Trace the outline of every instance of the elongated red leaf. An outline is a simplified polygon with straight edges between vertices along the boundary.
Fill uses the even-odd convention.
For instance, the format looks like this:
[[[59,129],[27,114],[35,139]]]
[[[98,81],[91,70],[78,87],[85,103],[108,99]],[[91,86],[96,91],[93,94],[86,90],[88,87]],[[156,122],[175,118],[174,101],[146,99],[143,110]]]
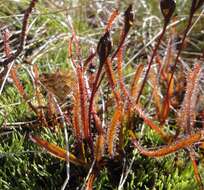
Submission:
[[[51,154],[54,156],[59,158],[63,160],[66,160],[67,154],[66,150],[61,148],[58,146],[52,143],[50,143],[47,141],[40,138],[39,137],[30,135],[30,139],[35,143],[39,145],[49,152]],[[77,158],[73,155],[74,154],[69,153],[69,161],[74,164],[77,165],[84,165],[85,163],[84,161]]]

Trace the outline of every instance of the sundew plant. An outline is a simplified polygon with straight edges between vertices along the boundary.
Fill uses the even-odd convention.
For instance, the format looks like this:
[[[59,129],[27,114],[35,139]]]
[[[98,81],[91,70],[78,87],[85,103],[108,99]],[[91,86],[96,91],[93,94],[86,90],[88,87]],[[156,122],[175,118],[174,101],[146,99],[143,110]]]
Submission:
[[[203,43],[204,35],[203,24],[204,0],[180,1],[171,0],[128,2],[113,1],[107,2],[81,1],[77,4],[71,1],[44,1],[32,0],[28,2],[8,2],[2,6],[1,21],[0,86],[0,161],[1,165],[0,174],[0,189],[9,189],[131,189],[204,189],[203,157],[204,139],[204,100],[203,87],[204,69],[203,65],[204,57]],[[12,9],[17,12],[20,10],[19,14],[15,14]]]

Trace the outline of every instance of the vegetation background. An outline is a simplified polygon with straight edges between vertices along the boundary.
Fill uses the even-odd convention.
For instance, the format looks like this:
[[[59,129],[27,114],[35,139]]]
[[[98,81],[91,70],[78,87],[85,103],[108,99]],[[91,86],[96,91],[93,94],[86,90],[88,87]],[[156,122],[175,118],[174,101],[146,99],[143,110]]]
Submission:
[[[131,2],[128,0],[121,1],[67,0],[41,0],[37,4],[29,22],[29,31],[28,38],[24,52],[22,56],[16,60],[16,64],[19,65],[19,76],[32,102],[33,96],[32,82],[30,78],[31,64],[38,63],[40,73],[52,72],[58,69],[63,70],[69,67],[67,63],[67,42],[71,35],[67,22],[68,17],[73,20],[73,24],[80,41],[84,59],[88,56],[92,48],[96,47],[98,41],[105,27],[108,18],[113,10],[118,6],[120,11],[123,12]],[[0,189],[4,190],[43,189],[60,189],[66,177],[66,171],[65,162],[53,157],[31,142],[28,137],[28,133],[35,127],[35,116],[30,110],[25,102],[18,93],[11,80],[8,79],[0,95]],[[179,157],[175,154],[158,159],[147,158],[140,155],[135,151],[127,156],[124,162],[128,165],[134,160],[124,188],[128,190],[139,189],[176,189],[183,190],[198,189],[197,185],[194,178],[193,168],[187,157],[185,151],[178,152]],[[127,78],[133,75],[133,71],[127,64],[134,66],[141,62],[146,60],[145,56],[139,55],[136,59],[135,55],[145,46],[145,53],[151,52],[152,44],[148,44],[158,33],[161,29],[163,25],[163,18],[160,12],[158,0],[140,0],[132,2],[134,9],[135,19],[126,44],[126,67],[129,69],[124,70],[124,74]],[[13,50],[19,43],[19,36],[22,24],[23,12],[29,4],[29,0],[0,0],[0,28],[8,27],[12,37],[11,44]],[[201,18],[191,32],[188,37],[191,43],[188,49],[183,52],[183,56],[190,59],[192,55],[200,54],[204,47],[204,18],[202,14]],[[111,166],[112,170],[103,169],[94,184],[94,189],[117,189],[122,172],[122,168],[116,164]],[[177,0],[176,19],[180,20],[177,29],[178,33],[183,31],[189,11],[190,4],[188,0]],[[73,189],[80,188],[83,184],[86,174],[82,168],[71,165],[71,177],[69,185],[69,189]],[[42,136],[49,141],[64,147],[64,136],[60,133],[54,133],[47,128],[41,128]],[[153,133],[149,133],[145,140],[151,144],[159,144],[159,140]],[[200,151],[199,168],[203,180],[204,178],[204,164],[203,160],[204,152]],[[3,43],[1,37],[0,42],[0,56],[3,57]],[[117,33],[113,35],[113,40],[117,40]],[[163,43],[160,51],[167,46]],[[114,30],[118,29],[119,25],[114,25]],[[70,145],[74,141],[70,136]]]

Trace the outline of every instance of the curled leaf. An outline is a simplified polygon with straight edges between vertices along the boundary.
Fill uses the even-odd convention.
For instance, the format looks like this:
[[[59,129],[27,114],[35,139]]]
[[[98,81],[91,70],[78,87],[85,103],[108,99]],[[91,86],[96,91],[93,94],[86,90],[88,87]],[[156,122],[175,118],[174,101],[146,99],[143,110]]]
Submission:
[[[130,28],[133,24],[134,16],[133,17],[132,5],[129,5],[129,6],[125,12],[124,17],[125,15],[125,19],[124,23],[125,21],[124,31],[125,33],[129,33],[128,32]]]
[[[111,52],[112,48],[112,43],[109,31],[107,31],[101,38],[99,41],[97,48],[97,52],[99,56],[100,63],[104,63],[107,58]]]
[[[173,14],[176,7],[176,4],[174,0],[161,0],[160,3],[160,8],[165,20],[165,22],[169,22],[171,17],[172,17]]]

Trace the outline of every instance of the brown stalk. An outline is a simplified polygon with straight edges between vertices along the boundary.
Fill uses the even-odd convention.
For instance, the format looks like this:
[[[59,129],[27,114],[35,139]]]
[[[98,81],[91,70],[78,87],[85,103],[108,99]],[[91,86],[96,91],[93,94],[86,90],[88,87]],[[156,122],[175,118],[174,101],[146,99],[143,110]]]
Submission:
[[[181,44],[176,57],[175,59],[175,63],[174,63],[172,71],[168,85],[166,96],[166,99],[169,99],[169,92],[172,80],[173,80],[173,76],[176,69],[177,63],[179,62],[179,58],[183,48],[184,48],[184,43],[187,36],[188,32],[189,31],[191,27],[194,14],[197,10],[203,3],[204,1],[202,0],[192,0],[192,2],[190,12],[188,23],[185,29],[181,43]]]
[[[17,89],[22,97],[27,101],[28,99],[28,97],[20,81],[17,76],[17,72],[16,68],[12,67],[10,71],[11,78],[12,78]],[[4,31],[3,33],[3,37],[4,51],[7,58],[8,58],[12,56],[11,49],[9,43],[9,33],[8,31]],[[28,104],[34,112],[38,115],[38,113],[37,109],[33,106],[31,102],[28,101]],[[7,66],[6,64],[5,68]]]
[[[153,52],[149,62],[148,65],[143,81],[139,92],[136,100],[136,103],[138,103],[141,95],[142,93],[147,80],[148,75],[152,65],[154,58],[156,55],[158,49],[160,45],[162,39],[166,31],[167,24],[165,21],[162,32],[159,37],[158,41],[154,49],[153,48]]]
[[[165,34],[168,23],[169,23],[175,9],[175,5],[176,7],[174,0],[161,0],[160,3],[160,5],[161,11],[164,17],[164,23],[162,31],[159,37],[158,36],[158,41],[154,49],[153,50],[152,55],[148,64],[148,67],[143,80],[142,85],[137,98],[136,101],[136,103],[138,103],[143,90],[146,82],[147,80],[148,74],[150,70],[152,64],[155,56],[156,56],[157,51],[160,45],[161,41]]]
[[[38,0],[32,0],[30,3],[29,7],[26,10],[24,14],[23,23],[23,25],[21,31],[20,44],[16,52],[17,53],[12,54],[4,60],[2,61],[0,61],[0,66],[5,66],[12,62],[13,61],[19,56],[22,51],[23,50],[27,35],[26,33],[27,31],[28,24],[28,20],[31,14],[34,7]]]

